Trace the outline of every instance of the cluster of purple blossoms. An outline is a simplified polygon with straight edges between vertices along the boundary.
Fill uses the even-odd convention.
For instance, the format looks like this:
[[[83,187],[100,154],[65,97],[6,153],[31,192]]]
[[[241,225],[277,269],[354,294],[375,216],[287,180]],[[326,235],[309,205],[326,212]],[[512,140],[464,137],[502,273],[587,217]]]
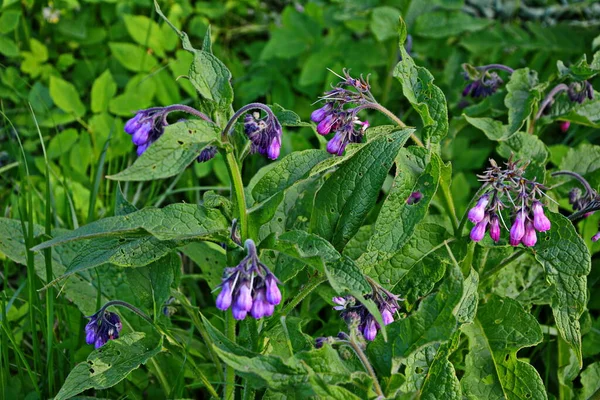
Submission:
[[[380,327],[375,318],[367,309],[364,305],[357,301],[355,297],[349,295],[344,297],[335,297],[331,300],[338,305],[333,308],[341,312],[340,316],[345,320],[348,325],[358,324],[358,330],[366,340],[372,341],[375,339]],[[388,325],[395,320],[394,316],[400,307],[398,301],[402,299],[388,291],[378,286],[372,293],[365,296],[365,299],[372,299],[375,303],[381,314],[384,325]]]
[[[264,118],[260,118],[260,114],[257,112],[246,114],[244,121],[244,132],[251,142],[251,152],[266,155],[269,159],[274,160],[279,157],[281,146],[282,128],[279,122],[275,116],[269,113]]]
[[[121,320],[117,314],[112,312],[108,311],[103,307],[96,313],[89,317],[90,321],[85,325],[86,340],[87,344],[94,344],[96,349],[102,346],[108,341],[119,338],[119,334],[122,328]]]
[[[483,239],[487,230],[492,240],[496,242],[500,241],[501,231],[500,222],[502,218],[502,210],[506,208],[507,199],[512,207],[514,220],[510,230],[509,241],[512,246],[516,246],[520,243],[528,247],[534,246],[537,241],[536,232],[544,232],[549,230],[551,226],[550,220],[545,216],[542,203],[538,199],[544,195],[545,187],[534,180],[525,179],[524,175],[527,165],[518,166],[519,162],[510,160],[505,163],[506,168],[499,167],[494,160],[489,160],[492,166],[485,171],[483,175],[479,175],[480,181],[484,182],[482,189],[488,189],[478,200],[476,205],[468,211],[468,219],[475,224],[471,231],[470,236],[473,241],[477,242]]]
[[[249,312],[254,319],[271,316],[274,311],[274,307],[281,302],[282,296],[278,286],[279,282],[267,266],[261,263],[258,257],[254,242],[249,238],[245,243],[248,255],[235,267],[226,268],[220,286],[221,290],[216,300],[216,308],[225,311],[231,307],[233,316],[236,320],[243,320]]]
[[[168,125],[166,118],[166,114],[163,112],[163,108],[157,107],[138,111],[134,117],[127,121],[124,128],[125,132],[132,136],[132,141],[137,147],[137,155],[139,156],[145,152],[147,148],[161,136],[164,131],[164,127]]]
[[[342,155],[348,143],[361,143],[364,133],[369,126],[368,121],[361,121],[357,116],[358,112],[376,102],[371,93],[369,83],[362,76],[358,79],[351,78],[347,70],[344,70],[344,77],[340,77],[342,81],[330,91],[326,92],[322,98],[325,102],[324,106],[314,111],[311,115],[311,120],[317,124],[317,132],[324,136],[334,132],[334,137],[328,142],[327,151],[335,155]],[[354,104],[359,106],[352,108],[344,108],[348,104]]]

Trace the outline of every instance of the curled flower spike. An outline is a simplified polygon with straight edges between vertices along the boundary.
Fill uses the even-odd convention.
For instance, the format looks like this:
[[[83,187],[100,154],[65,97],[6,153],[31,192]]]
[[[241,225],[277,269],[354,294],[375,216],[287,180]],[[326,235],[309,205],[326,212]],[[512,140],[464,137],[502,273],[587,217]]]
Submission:
[[[374,340],[380,327],[372,314],[360,303],[351,295],[343,297],[335,297],[331,300],[338,305],[333,308],[341,313],[340,315],[350,327],[355,326],[366,340],[370,341]],[[402,299],[381,287],[372,284],[373,292],[365,296],[365,299],[372,299],[377,306],[381,314],[383,323],[387,325],[395,321],[394,315],[400,308],[398,301]]]
[[[499,242],[501,235],[501,229],[500,222],[502,218],[502,211],[509,202],[513,207],[514,220],[510,229],[509,240],[511,245],[516,246],[522,243],[527,246],[535,246],[536,238],[535,231],[542,232],[548,231],[551,227],[551,223],[544,213],[542,203],[537,199],[544,195],[545,187],[534,180],[530,180],[524,177],[527,164],[519,166],[520,163],[510,160],[505,163],[506,168],[501,168],[495,161],[489,160],[492,166],[485,171],[483,175],[479,175],[480,181],[484,182],[483,189],[487,191],[480,196],[475,206],[468,211],[467,218],[475,224],[470,233],[471,239],[476,242],[482,240],[488,230],[490,237],[494,242]],[[534,232],[526,231],[526,227],[530,225]]]
[[[204,162],[208,161],[213,158],[214,158],[217,153],[218,150],[216,146],[208,146],[203,150],[202,150],[200,154],[197,158],[197,162]]]
[[[342,156],[348,143],[360,143],[369,125],[368,121],[361,121],[356,115],[365,108],[371,108],[377,104],[370,91],[369,82],[361,77],[356,79],[351,77],[347,70],[343,70],[344,76],[336,75],[342,80],[331,90],[325,93],[321,100],[325,101],[325,105],[311,113],[311,120],[317,124],[316,130],[319,135],[327,135],[333,132],[335,136],[328,142],[327,151],[332,154]],[[348,104],[352,107],[347,108]]]
[[[271,316],[274,312],[274,307],[280,303],[282,299],[281,291],[278,286],[280,283],[267,266],[259,261],[254,241],[247,239],[245,245],[248,255],[235,267],[230,267],[225,269],[222,282],[219,286],[221,290],[216,300],[217,309],[224,311],[231,308],[234,319],[241,320],[245,319],[248,313],[255,319]]]
[[[574,82],[570,84],[567,90],[567,93],[571,101],[581,104],[587,99],[593,100],[594,94],[592,85],[587,81],[582,82]]]
[[[495,93],[504,82],[496,72],[489,72],[495,69],[505,71],[512,74],[513,69],[507,66],[500,64],[492,64],[483,66],[475,67],[467,64],[463,64],[463,76],[466,80],[470,81],[464,89],[462,93],[463,98],[468,96],[475,98],[487,97]]]
[[[86,339],[86,344],[94,344],[95,348],[98,348],[102,346],[109,340],[117,339],[122,328],[121,320],[117,314],[112,312],[107,311],[103,308],[95,314],[89,317],[90,321],[85,325]]]
[[[165,107],[156,107],[137,111],[136,115],[125,123],[124,130],[126,133],[132,136],[132,141],[137,147],[137,155],[139,156],[145,152],[149,146],[159,138],[163,133],[165,127],[169,125],[167,121],[168,114],[172,112],[184,112],[198,117],[207,121],[212,122],[209,117],[189,106],[178,104]]]

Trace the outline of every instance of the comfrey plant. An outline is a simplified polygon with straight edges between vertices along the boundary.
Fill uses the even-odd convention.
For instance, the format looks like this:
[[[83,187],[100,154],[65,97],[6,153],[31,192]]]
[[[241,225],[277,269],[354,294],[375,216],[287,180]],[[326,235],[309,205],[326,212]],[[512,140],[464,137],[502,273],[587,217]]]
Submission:
[[[485,192],[479,198],[476,205],[468,211],[468,219],[475,224],[470,234],[471,239],[476,242],[483,239],[487,231],[494,242],[500,241],[501,233],[501,222],[503,209],[508,208],[511,212],[514,221],[510,229],[509,242],[514,247],[521,243],[528,247],[534,246],[537,241],[536,232],[547,232],[551,227],[551,223],[544,213],[541,200],[544,195],[545,187],[534,180],[530,180],[524,177],[527,165],[519,166],[520,162],[510,160],[505,164],[505,168],[501,168],[494,160],[490,160],[491,166],[483,174],[479,176],[479,180],[484,183],[480,191]]]
[[[547,83],[538,83],[535,72],[493,64],[468,70],[471,81],[464,94],[474,97],[506,95],[507,117],[501,120],[470,115],[471,107],[451,125],[458,130],[471,125],[492,141],[496,160],[479,177],[481,185],[470,203],[456,193],[469,191],[470,178],[453,180],[452,163],[441,158],[447,155],[449,123],[447,99],[428,70],[417,65],[404,46],[408,28],[400,21],[400,59],[392,74],[402,87],[402,118],[417,127],[411,127],[375,99],[369,80],[343,69],[339,82],[321,97],[309,123],[277,104],[250,103],[234,111],[230,71],[212,52],[210,31],[200,49],[194,48],[186,34],[173,27],[194,60],[186,77],[199,93],[198,109],[180,104],[138,110],[124,126],[138,150],[131,165],[108,179],[141,184],[127,185],[115,195],[115,215],[60,234],[32,248],[36,251],[56,246],[56,260],[73,259],[48,286],[79,273],[88,281],[64,282],[75,303],[85,292],[87,301],[78,305],[86,316],[92,313],[90,304],[119,295],[86,320],[84,341],[98,348],[69,375],[56,399],[68,398],[88,389],[107,389],[146,362],[168,397],[256,398],[261,397],[375,399],[392,398],[462,398],[501,397],[510,392],[525,398],[545,398],[543,371],[535,369],[542,354],[558,346],[574,370],[583,366],[581,319],[587,299],[586,277],[592,265],[589,249],[573,224],[600,205],[597,192],[575,169],[582,168],[578,152],[550,165],[547,148],[541,140],[543,124],[572,117],[547,115],[534,124]],[[204,167],[222,163],[227,169],[230,186],[216,192],[203,188],[184,202],[138,209],[126,198],[144,199],[144,182],[151,182],[152,192],[167,178],[172,189],[181,177],[196,186],[194,171],[187,166],[216,158]],[[295,152],[287,136],[302,135],[317,147],[321,136],[330,135],[327,145]],[[561,178],[577,178],[586,191],[571,191],[569,207]],[[369,127],[365,113],[382,112],[392,124]],[[130,308],[135,315],[119,315],[106,309],[114,304]],[[543,340],[542,324],[560,338],[559,343]],[[590,105],[589,87],[581,82],[574,105],[583,91]],[[167,371],[179,370],[177,391]],[[477,104],[478,113],[491,103],[489,99]],[[519,371],[518,381],[501,371]],[[256,158],[268,165],[254,171]],[[468,220],[474,224],[469,234],[463,232]]]

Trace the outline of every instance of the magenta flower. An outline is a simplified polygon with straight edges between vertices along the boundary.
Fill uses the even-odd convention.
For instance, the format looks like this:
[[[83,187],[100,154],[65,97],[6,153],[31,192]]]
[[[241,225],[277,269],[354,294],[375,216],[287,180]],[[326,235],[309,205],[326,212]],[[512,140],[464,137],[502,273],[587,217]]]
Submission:
[[[468,216],[469,220],[474,223],[478,223],[484,219],[485,211],[487,206],[489,202],[489,194],[485,194],[480,197],[475,207],[468,211]]]
[[[531,207],[533,214],[533,225],[536,230],[540,232],[544,232],[549,230],[551,228],[551,224],[550,220],[546,217],[544,213],[542,204],[538,201],[534,201]]]
[[[497,215],[493,215],[490,219],[490,223],[489,234],[492,240],[497,243],[499,241],[500,237],[501,230],[500,227],[499,219]]]
[[[485,215],[483,219],[474,226],[471,231],[470,236],[471,240],[475,241],[476,242],[481,241],[485,235],[489,221],[489,215]]]
[[[521,241],[524,245],[528,247],[534,247],[537,241],[536,231],[531,220],[528,219],[525,225],[525,233]]]
[[[521,240],[525,234],[525,218],[526,218],[523,208],[517,212],[515,220],[510,230],[510,244],[513,246],[517,246],[521,241]]]

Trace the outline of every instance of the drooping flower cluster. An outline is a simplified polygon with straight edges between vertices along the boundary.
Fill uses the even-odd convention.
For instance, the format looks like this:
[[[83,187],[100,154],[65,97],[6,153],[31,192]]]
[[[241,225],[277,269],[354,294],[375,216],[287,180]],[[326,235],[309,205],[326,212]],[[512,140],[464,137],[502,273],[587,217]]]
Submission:
[[[476,205],[468,211],[468,219],[475,224],[470,233],[471,239],[476,242],[482,240],[487,231],[494,242],[500,241],[501,229],[502,210],[506,208],[512,209],[513,223],[510,229],[509,241],[512,246],[516,246],[520,243],[531,248],[537,241],[536,232],[544,232],[549,230],[551,226],[550,220],[544,215],[543,206],[539,199],[544,195],[545,187],[534,180],[530,180],[524,177],[527,164],[518,167],[519,162],[510,160],[505,163],[505,169],[498,166],[494,160],[489,160],[492,166],[485,171],[483,175],[479,175],[480,181],[484,182],[483,188],[485,192],[477,201]]]
[[[334,137],[328,142],[327,151],[335,155],[342,155],[348,143],[360,143],[369,124],[367,120],[361,121],[357,116],[358,112],[367,107],[369,103],[376,103],[370,91],[370,84],[362,76],[358,79],[351,78],[347,70],[344,70],[344,77],[338,76],[343,80],[320,98],[326,102],[322,107],[314,111],[311,115],[311,120],[317,124],[317,132],[324,137],[334,131]],[[355,107],[345,108],[347,104],[356,105]]]
[[[122,328],[121,320],[117,314],[112,312],[108,311],[103,307],[96,313],[89,317],[90,321],[85,325],[86,340],[87,344],[94,344],[96,349],[102,346],[108,341],[119,338],[119,334]]]
[[[164,132],[165,127],[169,125],[167,118],[168,114],[174,112],[184,112],[198,117],[209,122],[212,122],[208,116],[189,106],[178,104],[165,107],[155,107],[143,110],[139,110],[134,117],[127,121],[124,127],[124,131],[132,136],[132,141],[137,147],[137,155],[140,156],[147,150],[149,146],[157,140]],[[207,146],[200,154],[197,159],[198,162],[204,162],[209,160],[216,155],[217,149],[215,146]],[[184,118],[177,121],[182,122],[186,121]]]
[[[331,300],[338,305],[333,308],[341,312],[340,316],[351,326],[354,324],[358,324],[358,329],[365,339],[370,341],[374,340],[380,327],[374,316],[368,311],[366,307],[359,302],[355,297],[349,295],[344,297],[335,297]],[[365,299],[372,299],[375,303],[381,314],[384,325],[388,325],[395,320],[394,316],[400,308],[398,301],[403,299],[380,287],[374,288],[373,293],[365,296]]]
[[[168,125],[166,119],[166,115],[163,111],[163,108],[152,108],[138,111],[134,117],[127,121],[124,128],[125,132],[132,136],[132,141],[137,147],[137,155],[139,156],[145,152],[147,148],[161,136],[164,131],[164,127]]]
[[[253,318],[259,319],[273,315],[274,307],[281,302],[282,296],[278,284],[280,283],[267,266],[261,263],[258,257],[254,242],[249,238],[245,244],[247,251],[247,256],[235,267],[226,268],[220,286],[221,290],[216,300],[216,308],[225,311],[231,307],[233,316],[236,320],[243,320],[249,312]]]
[[[244,121],[244,132],[251,142],[251,152],[266,155],[269,159],[274,160],[279,157],[281,146],[282,128],[278,120],[272,113],[268,112],[264,118],[260,118],[260,114],[257,112],[246,114]]]
[[[594,91],[592,85],[587,81],[580,82],[573,82],[568,86],[567,93],[571,101],[581,104],[587,99],[593,100],[594,96]]]

